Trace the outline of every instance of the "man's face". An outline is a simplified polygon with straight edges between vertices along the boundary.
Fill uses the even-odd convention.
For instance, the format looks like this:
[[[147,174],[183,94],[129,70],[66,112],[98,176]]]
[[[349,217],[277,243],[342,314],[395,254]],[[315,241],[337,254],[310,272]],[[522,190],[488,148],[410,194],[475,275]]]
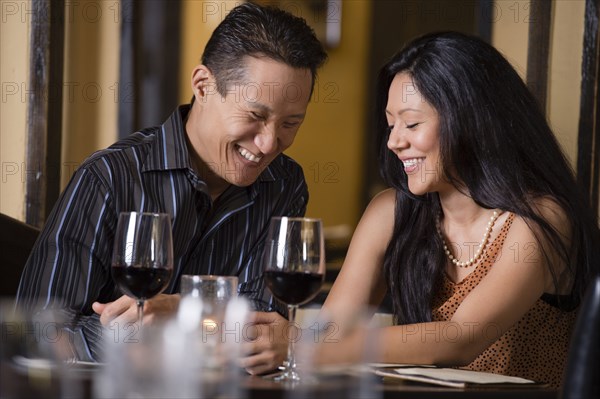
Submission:
[[[253,183],[273,159],[289,147],[293,142],[300,126],[304,119],[309,100],[312,82],[311,70],[293,68],[285,64],[266,58],[246,57],[243,61],[245,65],[245,73],[241,84],[231,85],[223,96],[217,92],[213,75],[203,66],[197,67],[192,78],[194,86],[194,77],[198,74],[205,77],[195,91],[196,99],[186,126],[188,136],[197,156],[196,163],[211,192],[232,184],[238,186],[247,186]]]

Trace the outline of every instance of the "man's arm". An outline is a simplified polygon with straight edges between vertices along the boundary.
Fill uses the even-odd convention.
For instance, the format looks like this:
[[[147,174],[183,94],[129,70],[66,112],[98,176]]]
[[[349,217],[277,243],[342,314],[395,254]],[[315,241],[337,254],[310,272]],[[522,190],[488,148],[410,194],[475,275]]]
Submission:
[[[23,272],[17,296],[17,307],[29,311],[51,308],[61,309],[66,317],[79,357],[83,359],[97,359],[99,353],[98,349],[102,338],[102,331],[98,316],[92,311],[91,304],[97,300],[111,301],[115,299],[116,292],[110,276],[110,261],[116,218],[109,191],[99,175],[90,169],[85,167],[78,170],[65,190],[61,195],[34,247]]]

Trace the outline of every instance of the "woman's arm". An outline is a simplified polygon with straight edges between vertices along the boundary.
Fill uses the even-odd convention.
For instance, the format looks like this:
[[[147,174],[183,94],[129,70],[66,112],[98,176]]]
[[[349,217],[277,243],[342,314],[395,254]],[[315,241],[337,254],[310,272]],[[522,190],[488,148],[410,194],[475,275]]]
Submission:
[[[324,304],[322,311],[322,319],[336,323],[338,331],[342,333],[353,325],[359,311],[369,306],[377,306],[383,299],[386,289],[382,266],[385,252],[392,235],[394,225],[395,191],[390,189],[380,193],[372,200],[362,217],[354,233],[344,262],[340,272]]]

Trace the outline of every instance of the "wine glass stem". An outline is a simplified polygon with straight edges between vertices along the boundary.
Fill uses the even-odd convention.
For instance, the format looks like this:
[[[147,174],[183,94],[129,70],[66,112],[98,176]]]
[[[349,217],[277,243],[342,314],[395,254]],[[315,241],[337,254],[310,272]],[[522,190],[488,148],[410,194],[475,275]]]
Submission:
[[[288,305],[288,310],[289,324],[287,338],[288,338],[287,369],[288,373],[294,373],[296,367],[295,360],[294,345],[296,337],[290,334],[291,330],[296,328],[295,321],[296,317],[296,313],[297,305]]]
[[[143,320],[143,314],[144,300],[138,300],[136,301],[137,305],[137,313],[139,325],[140,330],[141,329]]]

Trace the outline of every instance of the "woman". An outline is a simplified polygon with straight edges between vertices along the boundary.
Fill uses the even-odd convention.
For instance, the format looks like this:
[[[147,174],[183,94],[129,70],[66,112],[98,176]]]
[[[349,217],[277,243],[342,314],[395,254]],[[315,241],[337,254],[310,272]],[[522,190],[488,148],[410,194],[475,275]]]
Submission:
[[[372,331],[369,339],[377,342],[376,361],[455,366],[522,377],[559,386],[576,311],[587,281],[597,265],[598,229],[583,196],[579,194],[572,171],[536,102],[516,72],[497,50],[479,39],[456,33],[439,33],[418,38],[393,57],[380,73],[377,104],[381,172],[390,188],[373,199],[357,227],[343,267],[323,307],[345,334],[357,308],[380,303],[387,289],[391,295],[397,325]],[[319,357],[321,362],[341,362],[362,360],[360,342],[366,338],[356,331],[348,334],[337,344],[321,345]]]

